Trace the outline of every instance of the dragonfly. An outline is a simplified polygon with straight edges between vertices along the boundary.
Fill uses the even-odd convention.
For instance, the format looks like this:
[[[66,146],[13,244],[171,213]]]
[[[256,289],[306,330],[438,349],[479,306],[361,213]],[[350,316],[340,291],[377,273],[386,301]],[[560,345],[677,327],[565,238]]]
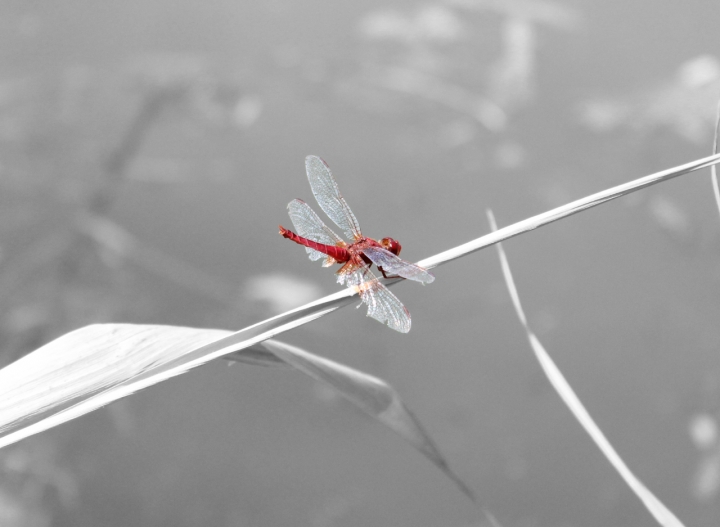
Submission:
[[[424,268],[399,258],[401,244],[389,237],[377,241],[362,234],[357,220],[341,193],[327,163],[318,156],[308,156],[305,161],[307,175],[311,189],[319,206],[325,213],[342,231],[350,242],[346,242],[325,224],[308,204],[299,199],[292,200],[288,205],[289,216],[297,233],[279,226],[280,235],[305,247],[311,261],[323,259],[322,266],[329,267],[335,264],[342,265],[336,274],[338,283],[355,288],[363,302],[368,307],[367,315],[401,333],[408,333],[411,327],[411,317],[409,312],[396,296],[383,284],[371,269],[373,263],[384,278],[395,278],[400,277],[426,284],[434,281],[434,276]]]

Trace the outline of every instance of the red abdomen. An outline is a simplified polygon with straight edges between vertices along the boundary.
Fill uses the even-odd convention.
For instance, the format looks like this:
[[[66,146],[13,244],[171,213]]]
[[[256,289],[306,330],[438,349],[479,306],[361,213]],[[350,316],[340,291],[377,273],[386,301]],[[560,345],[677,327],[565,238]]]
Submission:
[[[301,245],[308,247],[331,257],[339,263],[347,262],[350,258],[350,253],[343,247],[332,245],[328,245],[316,242],[303,237],[281,226],[279,228],[279,232],[283,237],[291,240]]]

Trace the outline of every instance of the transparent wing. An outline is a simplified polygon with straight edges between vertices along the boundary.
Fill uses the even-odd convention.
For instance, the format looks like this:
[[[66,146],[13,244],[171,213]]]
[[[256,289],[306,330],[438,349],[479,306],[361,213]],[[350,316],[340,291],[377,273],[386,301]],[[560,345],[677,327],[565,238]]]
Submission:
[[[295,199],[288,204],[288,209],[289,215],[297,233],[301,236],[320,243],[328,245],[344,244],[344,241],[327,226],[323,222],[313,210],[303,200]],[[310,259],[314,261],[323,258],[329,258],[324,254],[311,248],[305,247]]]
[[[410,331],[411,325],[411,317],[409,312],[396,296],[380,282],[366,265],[345,275],[344,280],[348,286],[356,287],[363,303],[367,305],[367,316],[371,317],[399,332],[406,333]]]
[[[376,266],[381,267],[388,274],[398,275],[408,279],[417,281],[424,284],[434,282],[434,276],[425,269],[402,259],[390,252],[380,247],[370,247],[363,249],[363,254],[369,258]]]
[[[348,240],[359,240],[362,236],[358,222],[348,205],[340,193],[338,186],[327,164],[320,158],[316,156],[306,156],[306,172],[313,193],[320,207],[325,213],[345,234]]]

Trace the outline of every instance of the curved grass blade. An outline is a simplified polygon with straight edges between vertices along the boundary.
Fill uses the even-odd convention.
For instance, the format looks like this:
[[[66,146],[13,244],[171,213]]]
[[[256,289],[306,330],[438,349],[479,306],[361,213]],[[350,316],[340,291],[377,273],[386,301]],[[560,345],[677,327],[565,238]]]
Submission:
[[[126,324],[90,325],[67,334],[49,343],[0,371],[0,447],[77,417],[130,393],[122,387],[127,381],[200,347],[229,335],[228,331],[167,326],[150,326]],[[288,365],[331,387],[366,413],[400,435],[432,462],[472,500],[477,499],[468,486],[452,471],[437,447],[416,418],[404,405],[393,388],[380,379],[288,344],[273,340],[266,341],[233,353],[227,357],[240,362],[269,366]]]
[[[316,319],[352,301],[353,290],[347,289],[233,333],[217,330],[196,330],[166,326],[137,326],[145,329],[145,333],[133,331],[134,325],[106,324],[87,326],[64,335],[0,370],[0,435],[0,448],[101,407],[125,396],[177,375],[227,354],[243,350],[283,332]],[[71,384],[69,393],[59,393],[56,401],[53,395],[56,385],[65,385],[65,376]],[[72,381],[83,383],[82,398],[73,397]],[[52,416],[44,413],[48,409],[45,396],[54,401]],[[28,425],[21,428],[16,426],[21,418]],[[8,430],[7,423],[13,423],[13,431]],[[201,331],[192,335],[188,331]],[[95,355],[96,348],[103,351]]]
[[[720,213],[720,187],[718,183],[717,173],[716,166],[712,164],[711,169],[711,180],[715,199],[718,210]],[[716,113],[716,123],[714,132],[713,147],[713,155],[717,154],[718,142],[718,137],[720,126],[720,102],[718,102]]]
[[[295,368],[318,381],[328,385],[371,417],[379,421],[406,440],[433,463],[473,501],[477,502],[477,498],[467,485],[453,472],[435,444],[414,415],[401,401],[396,391],[383,380],[322,357],[311,354],[297,347],[272,339],[258,344]]]
[[[664,527],[684,527],[682,523],[638,478],[633,474],[594,421],[545,349],[530,328],[520,302],[519,295],[514,283],[507,258],[501,244],[497,243],[497,248],[503,273],[515,311],[526,332],[529,341],[535,355],[552,386],[569,409],[611,464],[654,517],[658,523]],[[497,228],[492,212],[488,210],[488,215],[492,230],[496,232]]]
[[[100,393],[109,392],[145,371],[158,367],[172,357],[181,356],[191,350],[220,338],[229,332],[218,330],[193,330],[189,328],[166,326],[138,326],[127,324],[89,325],[61,336],[0,370],[0,446],[5,446],[23,438],[84,414],[121,397],[110,398],[93,405],[93,401]]]

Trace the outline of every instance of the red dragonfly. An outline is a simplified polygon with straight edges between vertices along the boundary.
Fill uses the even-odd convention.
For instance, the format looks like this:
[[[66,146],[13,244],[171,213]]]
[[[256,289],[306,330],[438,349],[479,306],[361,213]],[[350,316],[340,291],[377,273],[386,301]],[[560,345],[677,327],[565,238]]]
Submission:
[[[323,267],[328,267],[336,263],[343,265],[336,273],[338,283],[356,288],[362,300],[368,307],[367,315],[402,333],[407,333],[411,326],[410,313],[393,293],[379,281],[370,268],[374,264],[386,279],[398,276],[423,283],[431,283],[435,277],[425,269],[398,257],[402,246],[393,238],[384,238],[379,241],[363,236],[356,218],[340,193],[338,186],[326,162],[317,156],[307,156],[306,161],[306,172],[313,193],[320,207],[326,214],[353,242],[347,243],[330,229],[304,201],[295,199],[288,204],[289,215],[297,233],[280,226],[280,235],[304,246],[311,260],[324,258]]]

